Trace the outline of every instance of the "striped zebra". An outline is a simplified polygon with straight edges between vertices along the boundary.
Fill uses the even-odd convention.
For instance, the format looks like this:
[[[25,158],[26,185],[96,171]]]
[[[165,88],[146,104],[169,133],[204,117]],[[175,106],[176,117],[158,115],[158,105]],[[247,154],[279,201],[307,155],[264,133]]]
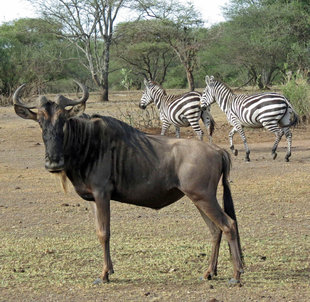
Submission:
[[[192,126],[192,127],[201,141],[203,138],[203,132],[199,124],[201,118],[205,126],[209,129],[210,141],[211,141],[214,128],[214,121],[210,113],[210,110],[202,111],[200,107],[200,103],[201,93],[195,91],[186,93],[181,95],[167,95],[165,90],[155,82],[148,80],[144,80],[145,88],[139,106],[141,109],[145,109],[150,103],[154,102],[159,111],[160,119],[162,122],[162,126],[161,135],[165,135],[166,130],[173,124],[176,130],[176,137],[180,138],[180,127],[185,127]]]
[[[243,127],[247,127],[256,128],[263,127],[275,134],[276,138],[272,150],[273,160],[277,157],[276,149],[284,133],[286,137],[288,146],[285,160],[288,161],[291,154],[292,134],[289,128],[298,122],[298,118],[297,114],[287,99],[282,95],[275,93],[261,93],[250,95],[241,94],[236,96],[230,88],[223,83],[215,80],[213,76],[206,76],[206,87],[202,95],[201,102],[201,106],[203,110],[209,107],[215,100],[226,115],[228,120],[233,127],[229,134],[230,148],[236,156],[239,152],[234,149],[233,140],[234,134],[238,131],[244,143],[246,154],[245,160],[250,161],[249,155],[250,153]]]

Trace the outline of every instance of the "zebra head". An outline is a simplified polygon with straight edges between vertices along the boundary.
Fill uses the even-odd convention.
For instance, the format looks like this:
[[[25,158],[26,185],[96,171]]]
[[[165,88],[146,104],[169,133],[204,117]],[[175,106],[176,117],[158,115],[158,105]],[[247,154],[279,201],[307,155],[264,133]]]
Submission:
[[[146,108],[150,103],[154,101],[153,94],[153,90],[155,86],[153,82],[149,80],[144,79],[145,90],[144,91],[140,101],[139,106],[142,109],[146,109]]]
[[[214,85],[215,81],[213,76],[209,77],[210,76],[206,76],[205,80],[206,82],[206,87],[204,91],[203,92],[201,99],[201,109],[203,110],[205,110],[215,101],[214,96],[214,91],[213,93]]]

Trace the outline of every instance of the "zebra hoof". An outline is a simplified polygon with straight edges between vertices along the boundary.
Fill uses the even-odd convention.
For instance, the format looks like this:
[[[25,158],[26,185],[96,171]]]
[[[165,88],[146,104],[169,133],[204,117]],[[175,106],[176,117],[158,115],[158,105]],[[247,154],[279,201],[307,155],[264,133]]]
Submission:
[[[273,154],[273,159],[274,161],[277,157],[277,153],[275,151]]]

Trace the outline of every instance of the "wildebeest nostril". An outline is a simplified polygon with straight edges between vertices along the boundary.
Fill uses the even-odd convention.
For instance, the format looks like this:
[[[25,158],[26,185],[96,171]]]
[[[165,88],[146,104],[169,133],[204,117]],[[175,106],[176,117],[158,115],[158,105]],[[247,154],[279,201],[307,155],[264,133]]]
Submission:
[[[51,161],[48,159],[46,159],[45,164],[45,168],[50,172],[59,172],[63,170],[64,168],[64,160],[62,157],[60,160],[56,161]]]

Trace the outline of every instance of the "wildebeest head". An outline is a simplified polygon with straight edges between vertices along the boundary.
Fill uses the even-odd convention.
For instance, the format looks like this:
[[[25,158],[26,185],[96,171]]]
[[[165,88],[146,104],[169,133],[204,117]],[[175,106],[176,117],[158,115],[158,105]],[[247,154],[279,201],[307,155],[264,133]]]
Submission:
[[[16,114],[25,119],[31,119],[39,123],[42,130],[42,136],[45,147],[45,168],[51,172],[61,172],[64,168],[64,155],[63,148],[64,130],[67,119],[81,113],[85,110],[86,104],[89,94],[85,86],[77,82],[75,82],[79,85],[83,92],[83,96],[77,100],[72,100],[67,98],[62,95],[57,95],[53,102],[44,96],[40,96],[34,104],[24,104],[20,99],[20,95],[26,84],[21,85],[15,92],[13,96],[13,103]],[[65,109],[70,106],[72,109]],[[36,109],[36,111],[30,110],[32,109]]]

